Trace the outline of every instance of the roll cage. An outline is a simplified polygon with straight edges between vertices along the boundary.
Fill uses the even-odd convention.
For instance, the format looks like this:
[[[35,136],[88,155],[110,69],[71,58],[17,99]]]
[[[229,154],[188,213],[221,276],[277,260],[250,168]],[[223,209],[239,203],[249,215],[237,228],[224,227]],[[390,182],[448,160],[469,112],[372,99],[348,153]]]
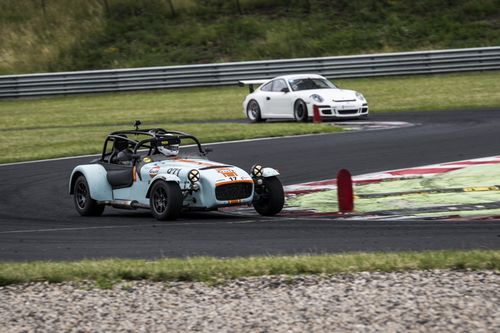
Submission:
[[[129,147],[134,155],[138,154],[139,150],[148,149],[146,156],[148,156],[157,153],[156,147],[163,142],[173,140],[182,142],[183,139],[190,139],[194,141],[201,156],[206,156],[210,150],[203,148],[199,140],[194,136],[187,133],[175,131],[169,131],[159,128],[154,129],[136,130],[115,131],[109,134],[105,140],[100,161],[107,161],[106,156],[110,161],[110,156],[114,152],[107,153],[108,144],[112,141],[113,145],[117,140],[123,141],[127,141]],[[147,136],[148,138],[140,140],[135,140],[129,137],[130,135],[137,136]]]

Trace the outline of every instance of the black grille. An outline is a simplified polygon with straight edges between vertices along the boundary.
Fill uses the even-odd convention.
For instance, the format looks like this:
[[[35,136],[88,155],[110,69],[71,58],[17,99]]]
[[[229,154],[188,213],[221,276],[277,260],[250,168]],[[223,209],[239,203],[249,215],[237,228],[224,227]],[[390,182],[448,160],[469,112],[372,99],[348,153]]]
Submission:
[[[233,200],[247,198],[252,194],[252,190],[253,184],[251,183],[246,183],[240,182],[242,183],[231,183],[219,186],[217,186],[215,191],[217,200]]]
[[[351,110],[337,110],[339,114],[343,115],[352,114],[356,114],[358,113],[358,109],[355,109]]]

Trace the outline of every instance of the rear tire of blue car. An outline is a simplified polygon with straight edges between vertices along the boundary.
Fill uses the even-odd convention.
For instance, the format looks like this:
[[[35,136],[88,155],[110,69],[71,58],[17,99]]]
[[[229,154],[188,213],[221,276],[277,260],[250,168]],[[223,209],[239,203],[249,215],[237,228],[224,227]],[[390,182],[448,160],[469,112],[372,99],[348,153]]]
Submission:
[[[174,182],[157,181],[152,187],[150,195],[150,204],[153,216],[158,220],[174,220],[179,217],[182,207],[183,198],[182,193],[178,184]]]
[[[86,180],[85,176],[82,175],[77,178],[73,190],[75,207],[79,214],[83,216],[101,216],[105,208],[105,205],[99,204],[94,200],[90,196],[90,192],[88,184]]]
[[[284,192],[283,187],[280,181],[277,177],[269,177],[267,178],[263,178],[263,182],[262,186],[257,187],[256,190],[258,197],[257,201],[253,203],[254,208],[260,215],[267,216],[272,216],[278,214],[282,209],[284,205]]]

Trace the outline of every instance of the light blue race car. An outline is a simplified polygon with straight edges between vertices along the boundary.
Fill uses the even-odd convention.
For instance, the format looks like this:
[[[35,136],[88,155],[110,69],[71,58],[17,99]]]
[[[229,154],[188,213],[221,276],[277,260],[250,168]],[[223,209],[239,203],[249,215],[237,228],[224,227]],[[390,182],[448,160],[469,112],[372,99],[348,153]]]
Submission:
[[[151,209],[153,215],[159,220],[175,220],[183,210],[215,210],[220,207],[239,205],[252,205],[259,214],[266,216],[276,215],[282,210],[284,203],[284,191],[277,170],[256,165],[252,167],[250,174],[237,167],[208,160],[206,156],[208,151],[202,147],[198,139],[190,134],[165,130],[160,128],[154,129],[139,130],[140,122],[136,122],[135,130],[113,132],[106,137],[101,157],[88,164],[76,166],[71,175],[69,185],[69,193],[73,195],[75,207],[81,216],[97,216],[102,214],[106,205],[117,208],[132,209]],[[186,140],[194,145],[180,147]]]

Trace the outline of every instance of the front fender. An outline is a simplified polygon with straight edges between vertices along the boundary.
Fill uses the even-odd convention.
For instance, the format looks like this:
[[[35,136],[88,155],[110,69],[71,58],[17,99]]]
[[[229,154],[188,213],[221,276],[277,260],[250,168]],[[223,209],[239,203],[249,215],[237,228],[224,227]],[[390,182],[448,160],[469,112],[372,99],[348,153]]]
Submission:
[[[90,164],[86,165],[81,165],[74,168],[71,175],[69,185],[69,194],[73,194],[75,181],[81,174],[85,177],[89,187],[90,193],[91,198],[98,201],[109,200],[113,199],[112,189],[107,179],[107,172],[103,166],[98,164]]]
[[[266,167],[262,169],[262,177],[267,178],[267,177],[271,177],[280,175],[280,173],[275,169],[268,167]]]
[[[171,174],[158,174],[151,180],[147,190],[146,197],[147,198],[151,197],[150,196],[150,192],[153,185],[158,181],[175,182],[179,184],[180,184],[180,178],[175,175]]]

